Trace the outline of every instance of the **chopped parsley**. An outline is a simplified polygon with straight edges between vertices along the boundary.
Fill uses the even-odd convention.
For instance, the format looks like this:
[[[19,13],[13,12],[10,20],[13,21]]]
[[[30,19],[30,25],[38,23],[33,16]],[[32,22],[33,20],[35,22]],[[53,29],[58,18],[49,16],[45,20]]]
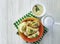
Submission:
[[[38,37],[37,33],[35,36],[36,37]]]
[[[37,5],[35,5],[36,9],[36,12],[40,10]]]

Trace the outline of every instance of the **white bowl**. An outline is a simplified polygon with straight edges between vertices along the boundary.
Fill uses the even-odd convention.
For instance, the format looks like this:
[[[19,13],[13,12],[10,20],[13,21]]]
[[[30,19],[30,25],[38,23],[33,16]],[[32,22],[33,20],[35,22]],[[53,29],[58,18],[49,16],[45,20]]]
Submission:
[[[37,17],[41,17],[45,15],[46,11],[46,10],[45,6],[41,3],[39,3],[40,6],[41,5],[43,8],[43,13],[40,15],[35,15],[33,12],[33,15]],[[32,8],[32,10],[34,6],[37,5],[38,5],[38,4],[35,4]]]

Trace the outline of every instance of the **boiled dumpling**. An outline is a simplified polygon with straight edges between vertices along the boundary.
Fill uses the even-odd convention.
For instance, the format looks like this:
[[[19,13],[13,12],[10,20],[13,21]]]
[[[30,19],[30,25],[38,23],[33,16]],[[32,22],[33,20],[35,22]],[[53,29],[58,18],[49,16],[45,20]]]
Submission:
[[[29,26],[35,28],[39,27],[40,23],[36,20],[34,21],[28,21],[27,24]]]
[[[39,31],[37,31],[37,32],[27,37],[30,38],[34,38],[38,37],[39,33]]]
[[[31,26],[36,28],[37,27],[41,24],[37,21],[33,21]]]
[[[34,28],[27,26],[26,31],[28,35],[35,33],[37,30],[38,32],[38,28]]]
[[[24,33],[26,30],[26,22],[21,23],[18,27],[18,28],[21,33]]]

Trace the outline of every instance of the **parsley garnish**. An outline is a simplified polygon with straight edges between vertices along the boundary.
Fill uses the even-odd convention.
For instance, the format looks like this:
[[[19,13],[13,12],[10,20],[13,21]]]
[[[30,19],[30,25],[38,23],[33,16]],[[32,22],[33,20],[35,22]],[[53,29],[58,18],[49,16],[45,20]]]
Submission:
[[[36,12],[40,10],[37,5],[35,5],[36,9]]]

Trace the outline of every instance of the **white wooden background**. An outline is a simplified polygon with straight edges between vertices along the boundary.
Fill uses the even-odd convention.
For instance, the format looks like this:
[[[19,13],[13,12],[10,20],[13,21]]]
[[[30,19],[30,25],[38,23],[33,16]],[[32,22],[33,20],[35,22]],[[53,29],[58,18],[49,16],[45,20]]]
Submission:
[[[13,24],[14,22],[15,21],[19,18],[21,17],[26,13],[31,10],[32,5],[36,3],[36,1],[32,0],[0,0],[0,44],[25,44],[25,42],[22,42],[24,41],[20,38],[18,38],[20,37],[16,34],[17,30],[14,26]],[[47,35],[41,42],[41,44],[60,44],[60,24],[59,26],[60,22],[60,0],[37,0],[38,3],[40,3],[40,2],[44,4],[46,6],[47,12],[46,11],[47,14],[52,16],[55,20],[56,23],[57,21],[58,25],[57,24],[54,26],[53,33],[53,41],[50,40],[52,39],[48,37],[51,35]]]

